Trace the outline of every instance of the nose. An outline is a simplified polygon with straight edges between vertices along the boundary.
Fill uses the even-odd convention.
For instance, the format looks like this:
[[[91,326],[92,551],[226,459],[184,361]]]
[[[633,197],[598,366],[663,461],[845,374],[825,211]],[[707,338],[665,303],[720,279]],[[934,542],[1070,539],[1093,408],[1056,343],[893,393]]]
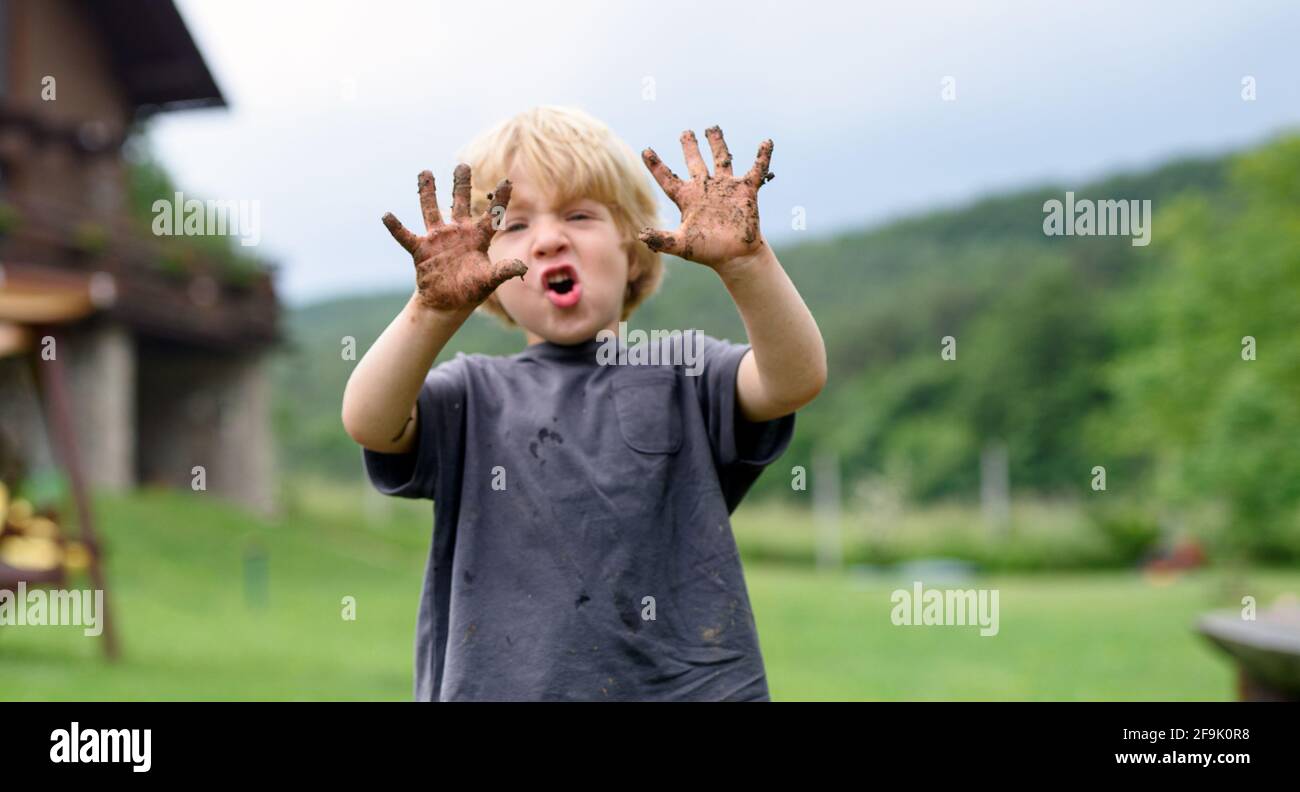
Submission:
[[[562,224],[554,219],[549,218],[537,218],[534,223],[535,234],[532,242],[531,255],[534,261],[542,261],[555,258],[569,251],[570,246]]]

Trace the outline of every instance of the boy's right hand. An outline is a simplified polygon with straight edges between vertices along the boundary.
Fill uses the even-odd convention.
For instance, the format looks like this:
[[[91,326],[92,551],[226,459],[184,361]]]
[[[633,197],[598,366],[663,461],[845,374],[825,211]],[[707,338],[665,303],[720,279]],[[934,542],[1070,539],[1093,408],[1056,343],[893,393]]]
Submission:
[[[397,242],[413,256],[417,273],[417,286],[420,304],[434,310],[453,312],[471,310],[481,303],[505,280],[526,273],[527,266],[518,259],[491,262],[487,254],[490,242],[501,222],[510,199],[511,187],[509,180],[503,179],[489,196],[490,209],[476,221],[470,218],[471,168],[462,162],[454,171],[452,223],[444,223],[438,208],[433,175],[427,170],[420,173],[418,179],[420,202],[427,234],[419,236],[409,231],[390,213],[383,215],[383,222]]]

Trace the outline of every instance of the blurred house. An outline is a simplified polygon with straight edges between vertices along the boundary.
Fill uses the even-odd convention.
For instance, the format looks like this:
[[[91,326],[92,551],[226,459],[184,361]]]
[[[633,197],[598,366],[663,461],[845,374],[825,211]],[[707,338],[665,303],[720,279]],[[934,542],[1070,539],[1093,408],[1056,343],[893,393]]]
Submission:
[[[274,490],[269,386],[264,359],[277,338],[278,303],[269,274],[263,267],[234,278],[228,263],[191,245],[178,255],[178,238],[155,237],[139,217],[131,221],[123,143],[136,120],[154,113],[225,105],[222,95],[171,0],[0,0],[0,290],[85,289],[97,309],[92,317],[67,329],[56,350],[68,367],[78,441],[91,486],[115,491],[151,483],[190,487],[195,466],[203,467],[208,490],[262,510],[270,509]],[[32,466],[49,462],[48,444],[25,366],[12,360],[0,363],[0,425],[17,438]]]

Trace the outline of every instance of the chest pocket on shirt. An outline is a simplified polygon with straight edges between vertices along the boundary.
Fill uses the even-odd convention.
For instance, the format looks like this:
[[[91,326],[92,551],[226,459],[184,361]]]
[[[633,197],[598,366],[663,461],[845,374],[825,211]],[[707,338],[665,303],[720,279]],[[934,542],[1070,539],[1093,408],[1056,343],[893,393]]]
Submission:
[[[612,382],[612,393],[620,431],[625,442],[634,450],[648,454],[672,454],[680,449],[682,442],[682,422],[678,397],[679,381],[673,368],[649,366],[640,368],[630,367]]]

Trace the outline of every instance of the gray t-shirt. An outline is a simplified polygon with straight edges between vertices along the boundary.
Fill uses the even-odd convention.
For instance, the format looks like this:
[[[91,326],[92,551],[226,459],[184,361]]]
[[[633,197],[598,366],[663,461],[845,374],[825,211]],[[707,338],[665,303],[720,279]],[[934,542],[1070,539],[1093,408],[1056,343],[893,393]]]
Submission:
[[[729,516],[762,470],[784,452],[793,434],[794,415],[756,424],[739,415],[735,393],[738,364],[749,347],[695,334],[700,352],[693,365],[600,365],[600,340],[568,346],[542,341],[509,358],[460,354],[432,369],[418,396],[419,429],[414,450],[404,455],[362,451],[370,481],[382,494],[434,500],[434,531],[418,615],[415,660],[416,700],[767,700],[769,693],[758,638]]]

